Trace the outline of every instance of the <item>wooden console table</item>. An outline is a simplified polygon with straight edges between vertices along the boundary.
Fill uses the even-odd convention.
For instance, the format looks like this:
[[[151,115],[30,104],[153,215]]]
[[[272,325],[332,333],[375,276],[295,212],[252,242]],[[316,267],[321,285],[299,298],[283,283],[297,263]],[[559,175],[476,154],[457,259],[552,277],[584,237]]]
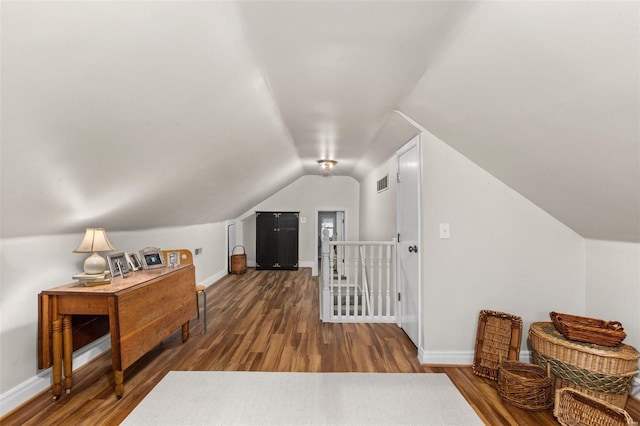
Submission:
[[[68,394],[72,386],[72,358],[73,352],[72,315],[95,315],[108,317],[116,395],[119,399],[124,395],[123,371],[164,339],[171,335],[177,328],[182,327],[182,339],[185,343],[189,336],[189,322],[196,312],[195,283],[195,267],[190,263],[174,268],[166,267],[129,273],[126,278],[119,277],[113,278],[110,284],[92,287],[87,287],[77,282],[46,290],[39,294],[38,362],[41,369],[52,367],[53,384],[52,389],[54,400],[60,397],[63,387]],[[64,368],[64,383],[62,383],[62,372]]]

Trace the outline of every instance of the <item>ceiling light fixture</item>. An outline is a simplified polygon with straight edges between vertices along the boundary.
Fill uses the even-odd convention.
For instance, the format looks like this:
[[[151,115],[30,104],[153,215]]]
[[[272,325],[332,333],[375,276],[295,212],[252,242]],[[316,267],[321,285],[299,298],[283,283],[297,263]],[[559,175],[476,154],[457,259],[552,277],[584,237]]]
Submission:
[[[337,163],[338,162],[334,160],[330,160],[322,159],[324,160],[319,160],[317,161],[323,170],[328,170],[333,168]]]

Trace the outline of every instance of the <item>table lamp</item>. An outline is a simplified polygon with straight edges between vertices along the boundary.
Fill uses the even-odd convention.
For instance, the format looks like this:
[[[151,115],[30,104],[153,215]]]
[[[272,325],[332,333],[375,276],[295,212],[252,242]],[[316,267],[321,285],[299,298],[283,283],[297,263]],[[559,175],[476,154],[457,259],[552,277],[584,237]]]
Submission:
[[[104,228],[86,228],[86,233],[81,243],[73,252],[76,253],[94,253],[86,259],[84,263],[84,274],[99,274],[104,272],[106,267],[106,262],[104,258],[97,253],[100,252],[107,252],[115,250],[112,246],[107,238]]]

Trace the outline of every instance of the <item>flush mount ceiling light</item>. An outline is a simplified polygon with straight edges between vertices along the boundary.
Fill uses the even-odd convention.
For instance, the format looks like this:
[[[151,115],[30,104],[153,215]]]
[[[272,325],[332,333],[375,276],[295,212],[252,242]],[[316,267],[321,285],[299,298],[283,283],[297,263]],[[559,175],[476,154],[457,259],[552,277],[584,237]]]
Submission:
[[[319,160],[317,161],[323,170],[328,170],[333,168],[337,163],[338,162],[334,160],[330,160],[322,159],[324,160]]]

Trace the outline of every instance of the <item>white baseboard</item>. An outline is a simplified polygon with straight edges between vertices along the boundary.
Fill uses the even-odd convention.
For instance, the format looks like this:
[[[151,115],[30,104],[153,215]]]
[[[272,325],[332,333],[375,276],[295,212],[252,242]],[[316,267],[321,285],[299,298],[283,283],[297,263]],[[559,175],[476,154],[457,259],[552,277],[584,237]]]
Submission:
[[[421,364],[442,365],[473,365],[474,352],[470,351],[426,351],[422,348],[419,348],[418,353],[418,359]],[[640,373],[632,382],[632,386],[630,391],[630,395],[640,400]],[[519,361],[527,363],[531,362],[531,351],[521,351]]]
[[[418,353],[418,358],[421,364],[452,365],[473,365],[474,351],[426,351],[422,348],[419,348]],[[520,354],[519,361],[529,363],[531,358],[530,351],[521,351]]]
[[[312,276],[316,276],[318,275],[317,266],[317,262],[311,261],[299,261],[299,266],[303,268],[311,268],[312,270]],[[256,261],[254,260],[248,259],[247,262],[247,266],[250,267],[256,267]]]
[[[200,284],[204,285],[207,287],[211,285],[219,280],[228,274],[227,270],[225,269],[220,271],[206,279],[201,282]]]
[[[40,393],[50,388],[52,384],[52,375],[51,368],[40,371],[37,375],[20,384],[0,395],[0,418],[6,414]],[[73,365],[75,369],[86,364],[101,354],[110,349],[110,335],[108,334],[75,352],[73,358]]]
[[[421,364],[455,365],[471,365],[473,362],[473,352],[465,351],[425,351],[421,346],[418,351],[418,358]]]
[[[20,384],[0,395],[0,417],[1,417],[52,386],[52,377],[51,368],[41,371],[35,376]],[[111,348],[110,339],[110,335],[108,334],[75,352],[73,356],[73,362],[74,370],[84,365]],[[217,281],[227,275],[226,269],[220,271],[204,280],[200,283],[206,286],[210,286]]]
[[[299,261],[299,266],[302,268],[311,268],[312,270],[312,276],[316,276],[318,275],[317,266],[317,262],[311,261]]]

